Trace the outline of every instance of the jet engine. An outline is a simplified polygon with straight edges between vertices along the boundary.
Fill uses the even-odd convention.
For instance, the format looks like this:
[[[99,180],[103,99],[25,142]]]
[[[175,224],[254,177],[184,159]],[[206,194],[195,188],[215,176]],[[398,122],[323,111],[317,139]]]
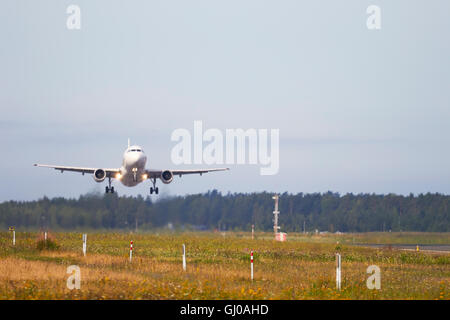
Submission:
[[[96,182],[101,182],[105,180],[106,176],[106,171],[103,169],[96,169],[94,172],[94,173],[93,177]]]
[[[161,181],[165,184],[169,184],[173,179],[173,173],[171,172],[172,171],[166,170],[161,173],[161,178],[160,176]]]

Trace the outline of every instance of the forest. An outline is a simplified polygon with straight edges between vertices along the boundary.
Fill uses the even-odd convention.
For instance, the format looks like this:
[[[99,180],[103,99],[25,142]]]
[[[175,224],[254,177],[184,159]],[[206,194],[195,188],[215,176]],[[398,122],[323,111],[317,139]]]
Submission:
[[[85,194],[76,199],[54,198],[50,199],[46,197],[33,201],[9,201],[0,203],[0,227],[4,229],[10,226],[30,230],[50,229],[55,230],[137,230],[142,231],[166,228],[177,230],[250,230],[253,223],[256,230],[273,231],[273,213],[274,207],[273,194],[265,192],[255,193],[232,193],[224,194],[212,189],[206,193],[182,196],[162,197],[154,201],[150,196],[144,197],[119,196],[115,194]],[[450,232],[450,196],[436,193],[431,193],[407,196],[391,194],[382,195],[370,194],[350,194],[341,195],[330,191],[325,193],[298,194],[280,193],[279,208],[279,224],[283,232],[313,232],[317,231],[340,232],[403,231]]]

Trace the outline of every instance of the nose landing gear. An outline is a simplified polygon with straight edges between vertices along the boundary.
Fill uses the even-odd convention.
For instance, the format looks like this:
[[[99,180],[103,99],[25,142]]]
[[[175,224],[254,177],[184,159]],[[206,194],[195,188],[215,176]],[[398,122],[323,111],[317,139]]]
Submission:
[[[159,191],[158,187],[154,186],[156,185],[156,178],[154,178],[152,179],[153,187],[150,187],[150,194],[153,194],[154,191],[156,195],[157,193],[158,195]]]

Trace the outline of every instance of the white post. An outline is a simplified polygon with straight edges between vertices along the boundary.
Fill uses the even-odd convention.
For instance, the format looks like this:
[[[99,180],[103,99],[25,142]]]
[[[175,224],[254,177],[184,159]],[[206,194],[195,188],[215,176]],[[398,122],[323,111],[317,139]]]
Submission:
[[[183,244],[183,257],[182,255],[183,260],[182,265],[183,263],[183,270],[186,271],[186,257],[185,248],[185,244]]]
[[[278,209],[278,205],[279,197],[277,194],[271,198],[275,200],[275,207],[273,212],[274,216],[274,231],[275,241],[278,231],[280,228],[278,225],[278,214],[280,213]]]
[[[251,279],[253,282],[253,251],[251,251]]]
[[[83,252],[84,256],[86,256],[86,252],[87,240],[87,234],[83,234]]]
[[[341,255],[338,253],[336,253],[336,286],[337,290],[341,290]]]
[[[15,247],[15,230],[13,230],[13,244]]]
[[[254,226],[252,223],[252,241],[254,238]]]
[[[133,241],[131,241],[130,244],[130,256],[129,260],[130,258],[130,264],[132,260],[132,255],[133,245]]]
[[[44,240],[47,241],[47,232],[44,232]]]

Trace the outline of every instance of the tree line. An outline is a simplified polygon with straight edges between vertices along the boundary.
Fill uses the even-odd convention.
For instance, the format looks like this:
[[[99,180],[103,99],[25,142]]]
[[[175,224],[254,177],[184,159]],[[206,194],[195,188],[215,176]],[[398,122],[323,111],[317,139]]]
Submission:
[[[8,201],[0,204],[0,226],[4,230],[10,226],[26,229],[76,230],[87,229],[95,229],[150,230],[170,226],[177,229],[212,230],[250,230],[253,223],[257,230],[273,231],[273,218],[274,202],[271,193],[232,193],[224,194],[213,190],[206,193],[162,198],[153,202],[151,198],[120,196],[113,194],[90,194],[82,195],[77,199],[54,198],[50,199],[46,197],[35,201]],[[348,194],[342,195],[328,191],[327,193],[298,194],[282,193],[279,199],[279,223],[281,230],[287,232],[318,231],[338,232],[403,231],[450,232],[450,196],[431,193],[407,196],[391,194],[384,195],[368,194]]]

